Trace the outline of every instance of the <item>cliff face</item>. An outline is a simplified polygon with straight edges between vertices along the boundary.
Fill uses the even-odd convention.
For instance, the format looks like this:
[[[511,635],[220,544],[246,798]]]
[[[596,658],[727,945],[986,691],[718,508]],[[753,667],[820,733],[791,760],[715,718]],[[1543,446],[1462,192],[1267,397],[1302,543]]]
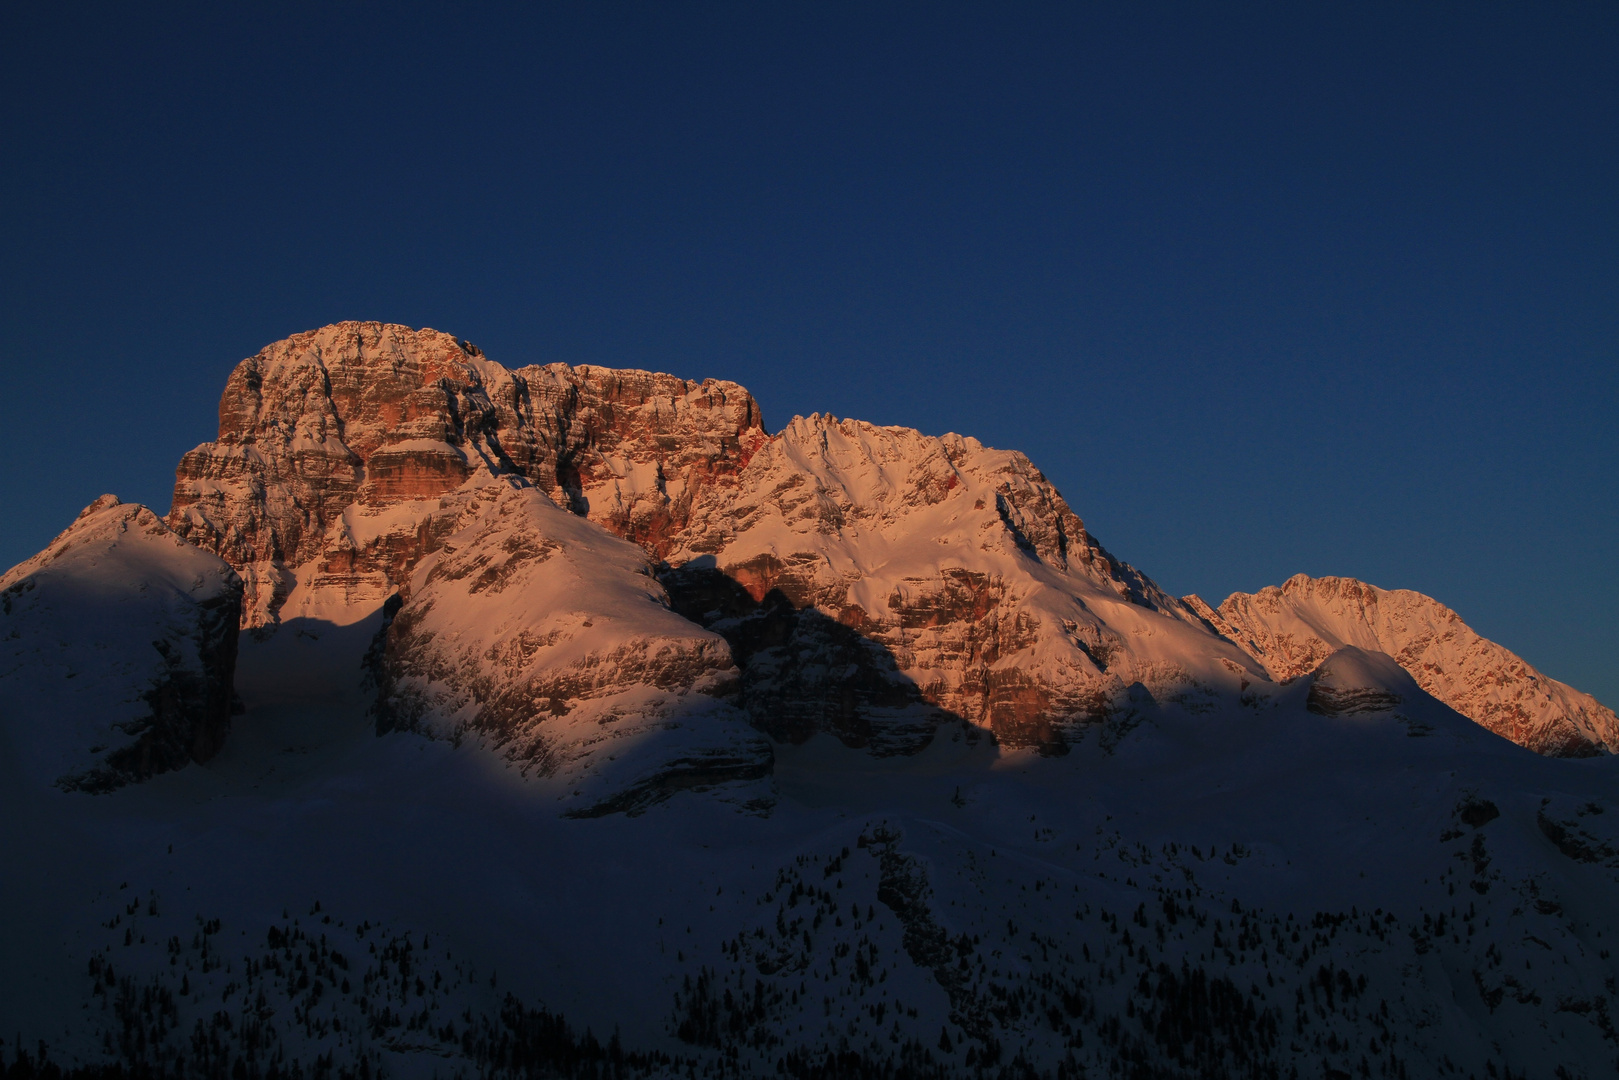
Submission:
[[[692,499],[705,488],[725,484],[765,438],[754,400],[733,384],[710,381],[698,384],[663,375],[555,365],[509,371],[448,334],[375,323],[344,323],[290,337],[237,364],[221,398],[219,438],[186,454],[179,465],[169,523],[179,534],[229,560],[247,581],[247,627],[273,627],[295,585],[331,602],[377,605],[408,579],[412,568],[435,544],[422,510],[443,494],[498,474],[522,476],[559,503],[657,551],[664,536],[680,527]]]
[[[95,501],[42,552],[0,577],[0,697],[4,698],[2,734],[34,777],[69,790],[101,792],[212,756],[222,744],[229,723],[243,585],[226,562],[183,541],[146,507],[122,504],[110,494]]]
[[[1269,587],[1255,594],[1234,593],[1216,611],[1193,596],[1186,599],[1221,632],[1261,662],[1275,681],[1290,680],[1310,671],[1343,645],[1389,654],[1428,693],[1489,730],[1537,752],[1553,756],[1580,756],[1619,751],[1619,717],[1591,697],[1544,675],[1510,651],[1472,631],[1451,609],[1422,594],[1407,590],[1384,590],[1350,578],[1294,576],[1280,587]]]

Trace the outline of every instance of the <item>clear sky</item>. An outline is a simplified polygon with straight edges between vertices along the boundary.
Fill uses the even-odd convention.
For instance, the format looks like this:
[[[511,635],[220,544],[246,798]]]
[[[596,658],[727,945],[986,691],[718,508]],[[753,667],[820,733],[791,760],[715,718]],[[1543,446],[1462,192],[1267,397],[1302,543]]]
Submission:
[[[757,394],[771,429],[815,410],[1027,450],[1107,546],[1173,591],[1219,599],[1306,571],[1428,592],[1550,674],[1619,704],[1619,4],[1420,5],[648,4],[589,3],[456,13],[404,5],[8,5],[0,20],[0,416],[0,565],[25,559],[103,490],[165,510],[179,454],[213,435],[219,391],[232,364],[279,337],[342,319],[377,319],[452,331],[503,363],[588,362],[736,379]]]

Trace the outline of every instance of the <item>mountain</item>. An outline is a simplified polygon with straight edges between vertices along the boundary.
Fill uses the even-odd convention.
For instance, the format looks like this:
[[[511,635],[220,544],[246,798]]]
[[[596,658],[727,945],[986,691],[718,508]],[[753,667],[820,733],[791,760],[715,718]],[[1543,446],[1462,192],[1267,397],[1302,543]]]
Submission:
[[[0,694],[7,737],[27,773],[68,790],[101,792],[215,755],[228,730],[242,588],[229,565],[181,540],[149,509],[105,495],[93,502],[44,551],[0,576]]]
[[[1215,610],[1193,595],[1185,601],[1228,639],[1240,645],[1276,681],[1289,681],[1311,670],[1333,651],[1347,644],[1392,656],[1427,692],[1491,731],[1540,753],[1561,757],[1619,752],[1619,717],[1592,697],[1544,675],[1510,651],[1470,630],[1456,613],[1431,598],[1409,590],[1385,590],[1352,579],[1331,577],[1312,579],[1302,574],[1255,594],[1234,593]]]
[[[1228,599],[1217,612],[1195,596],[1178,601],[1100,546],[1052,485],[1023,454],[986,448],[976,441],[812,415],[767,435],[757,403],[735,383],[557,364],[506,369],[450,334],[375,323],[341,323],[272,344],[233,370],[221,400],[219,437],[181,460],[169,522],[176,532],[231,562],[246,582],[248,629],[271,629],[291,610],[349,623],[410,590],[411,574],[457,516],[438,507],[444,497],[504,478],[527,483],[557,504],[642,547],[682,613],[721,635],[740,659],[739,705],[772,737],[798,741],[821,729],[879,753],[917,751],[942,721],[966,720],[1004,741],[1057,753],[1128,700],[1129,689],[1191,700],[1268,693],[1347,642],[1395,654],[1431,693],[1504,736],[1552,755],[1612,751],[1619,743],[1614,714],[1473,634],[1447,609],[1415,593],[1392,594],[1335,579]]]
[[[1209,605],[1172,596],[1102,547],[1029,459],[966,439],[811,415],[769,434],[754,400],[736,384],[559,364],[506,369],[449,334],[349,322],[272,344],[229,375],[218,438],[183,457],[167,522],[106,497],[0,586],[0,867],[0,1018],[0,1072],[191,1077],[563,1076],[726,1077],[1598,1077],[1618,1070],[1619,756],[1534,753],[1440,699],[1454,684],[1506,697],[1536,674],[1497,656],[1432,600],[1329,579]]]

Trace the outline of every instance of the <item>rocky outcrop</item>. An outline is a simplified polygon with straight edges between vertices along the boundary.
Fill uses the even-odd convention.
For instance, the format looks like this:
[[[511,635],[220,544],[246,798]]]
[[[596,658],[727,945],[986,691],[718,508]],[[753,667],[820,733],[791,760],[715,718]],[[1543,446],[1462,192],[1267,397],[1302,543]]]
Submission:
[[[1391,712],[1405,701],[1407,694],[1401,692],[1401,684],[1409,681],[1409,676],[1382,653],[1368,653],[1353,646],[1345,646],[1332,654],[1312,673],[1306,701],[1307,711],[1320,715],[1337,717]]]
[[[1591,697],[1544,675],[1510,651],[1472,631],[1455,612],[1427,596],[1408,590],[1384,590],[1350,578],[1294,576],[1280,587],[1269,587],[1255,594],[1235,593],[1215,610],[1194,596],[1185,600],[1219,632],[1254,656],[1277,682],[1294,679],[1311,670],[1344,645],[1388,654],[1428,693],[1489,730],[1537,752],[1552,756],[1582,756],[1619,751],[1619,717]]]
[[[69,790],[102,792],[215,755],[229,726],[242,590],[241,580],[223,560],[182,540],[145,506],[123,504],[109,494],[93,502],[44,551],[0,577],[0,697],[5,698],[3,735],[34,776]]]

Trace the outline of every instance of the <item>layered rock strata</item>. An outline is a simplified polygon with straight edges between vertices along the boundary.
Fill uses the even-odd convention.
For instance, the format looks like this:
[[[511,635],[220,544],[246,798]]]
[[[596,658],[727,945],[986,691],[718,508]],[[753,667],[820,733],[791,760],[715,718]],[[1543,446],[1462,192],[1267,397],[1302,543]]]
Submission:
[[[0,576],[0,698],[4,701],[0,731],[34,778],[70,790],[102,792],[215,755],[229,726],[242,590],[241,580],[225,561],[182,540],[145,506],[123,504],[109,494],[89,505],[44,551]]]
[[[710,380],[697,384],[665,375],[553,364],[509,371],[448,334],[377,323],[344,323],[290,337],[237,364],[221,397],[219,437],[186,454],[179,465],[169,522],[179,534],[227,559],[247,581],[247,627],[262,628],[277,624],[288,596],[298,583],[347,603],[380,605],[435,543],[415,507],[490,475],[520,475],[554,501],[658,552],[683,525],[691,503],[705,489],[727,483],[765,439],[754,400],[737,385]]]
[[[1388,654],[1428,693],[1487,729],[1537,752],[1552,756],[1583,756],[1619,751],[1619,716],[1590,696],[1546,676],[1507,649],[1476,634],[1452,610],[1425,595],[1409,590],[1385,590],[1353,579],[1332,577],[1313,579],[1301,574],[1254,594],[1234,593],[1215,610],[1195,596],[1185,600],[1216,629],[1256,658],[1277,682],[1297,678],[1346,645]]]

